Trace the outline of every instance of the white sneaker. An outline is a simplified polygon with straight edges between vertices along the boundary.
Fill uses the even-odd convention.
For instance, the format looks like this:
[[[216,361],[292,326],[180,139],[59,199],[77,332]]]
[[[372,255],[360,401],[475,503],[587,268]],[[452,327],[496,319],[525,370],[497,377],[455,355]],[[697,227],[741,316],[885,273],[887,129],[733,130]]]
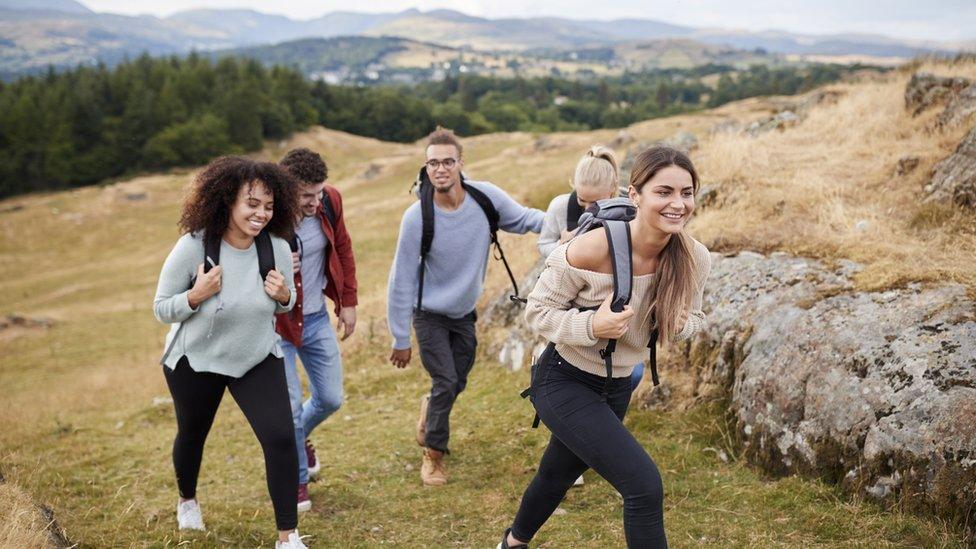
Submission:
[[[284,542],[280,541],[276,541],[275,549],[308,549],[306,545],[301,540],[301,539],[297,529],[288,535],[288,540]]]
[[[583,486],[584,484],[584,479],[582,475],[581,475],[574,481],[573,486],[576,487]]]
[[[202,518],[201,508],[196,500],[193,499],[182,502],[178,502],[177,509],[177,517],[180,530],[206,530]]]

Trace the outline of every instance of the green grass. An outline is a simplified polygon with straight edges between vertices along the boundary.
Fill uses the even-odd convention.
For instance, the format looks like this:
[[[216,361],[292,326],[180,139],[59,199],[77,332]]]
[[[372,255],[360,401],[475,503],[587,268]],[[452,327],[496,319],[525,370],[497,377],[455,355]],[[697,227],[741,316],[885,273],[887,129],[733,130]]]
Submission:
[[[0,214],[0,313],[54,318],[53,328],[0,331],[0,470],[6,481],[51,507],[72,541],[84,546],[268,546],[275,530],[259,446],[229,393],[224,400],[206,448],[198,492],[209,530],[202,534],[179,534],[174,515],[176,493],[170,454],[176,424],[171,404],[153,399],[169,397],[158,361],[166,328],[152,319],[151,304],[160,265],[176,238],[177,206],[187,175],[142,178],[119,186],[16,199],[25,209]],[[416,360],[403,372],[387,363],[389,340],[385,325],[385,286],[401,211],[414,200],[405,192],[419,160],[409,147],[331,135],[312,144],[333,158],[333,178],[343,191],[359,267],[361,310],[357,335],[343,345],[347,403],[312,435],[324,464],[323,479],[311,485],[314,510],[301,516],[300,528],[313,546],[371,547],[376,545],[486,547],[494,544],[511,519],[545,445],[546,429],[530,430],[531,406],[516,395],[528,382],[528,372],[505,372],[484,349],[452,418],[451,482],[443,488],[423,488],[419,481],[420,451],[412,437],[419,399],[429,382]],[[873,504],[847,499],[834,487],[799,478],[769,479],[734,458],[723,413],[717,404],[704,404],[687,411],[657,412],[633,410],[626,422],[659,465],[666,485],[666,527],[672,546],[959,547],[964,543],[957,532],[937,521],[883,510]],[[560,190],[585,144],[611,134],[557,135],[565,144],[558,149],[533,154],[531,136],[488,136],[472,141],[469,166],[476,177],[491,179],[537,206],[545,207],[544,191]],[[619,496],[597,476],[587,472],[585,488],[573,490],[535,540],[544,547],[622,547],[622,510]],[[535,261],[534,238],[512,238],[504,242],[514,268],[521,272]],[[488,282],[491,294],[508,284],[503,270],[492,261]],[[376,157],[387,163],[382,175],[372,180],[356,179]],[[139,203],[118,198],[120,188],[148,190],[150,199]],[[713,447],[733,454],[731,463],[719,461]],[[544,162],[522,160],[534,154]]]

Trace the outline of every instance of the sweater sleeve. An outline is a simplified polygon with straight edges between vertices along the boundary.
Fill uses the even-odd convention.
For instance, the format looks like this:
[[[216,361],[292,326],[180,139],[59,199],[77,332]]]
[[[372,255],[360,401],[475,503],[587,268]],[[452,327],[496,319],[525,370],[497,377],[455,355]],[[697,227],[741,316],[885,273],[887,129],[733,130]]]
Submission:
[[[410,335],[413,307],[417,297],[418,271],[422,228],[419,203],[414,203],[405,213],[402,219],[394,258],[388,281],[387,316],[388,327],[393,338],[393,349],[405,349],[410,347]]]
[[[190,281],[196,272],[198,265],[202,262],[203,250],[202,243],[188,234],[184,234],[176,243],[164,262],[159,278],[153,305],[154,315],[159,322],[166,323],[177,323],[185,321],[197,311],[189,306],[188,295]]]
[[[530,232],[539,233],[542,228],[545,213],[540,210],[521,205],[500,188],[493,184],[485,182],[477,182],[478,187],[490,197],[499,214],[499,228],[509,233],[523,234]]]
[[[275,259],[276,269],[283,275],[285,283],[288,288],[290,293],[289,301],[285,306],[275,300],[275,314],[281,314],[289,311],[295,306],[297,294],[294,281],[294,273],[291,252],[289,245],[284,239],[273,237],[272,242]]]
[[[706,316],[702,309],[704,287],[709,275],[711,264],[711,257],[707,248],[696,241],[694,250],[696,267],[696,289],[686,323],[680,332],[674,336],[676,340],[688,340],[707,326]]]
[[[545,214],[543,224],[537,244],[541,256],[545,258],[558,246],[562,228],[560,222],[560,214],[565,220],[566,209],[563,205],[563,197],[566,196],[566,200],[568,205],[568,195],[559,195],[552,200]]]
[[[552,253],[546,261],[546,265],[536,285],[528,297],[525,314],[526,320],[531,329],[551,342],[569,345],[587,347],[596,345],[598,340],[593,336],[592,321],[595,311],[580,311],[573,303],[582,286],[583,281],[573,276],[565,258],[565,244]]]

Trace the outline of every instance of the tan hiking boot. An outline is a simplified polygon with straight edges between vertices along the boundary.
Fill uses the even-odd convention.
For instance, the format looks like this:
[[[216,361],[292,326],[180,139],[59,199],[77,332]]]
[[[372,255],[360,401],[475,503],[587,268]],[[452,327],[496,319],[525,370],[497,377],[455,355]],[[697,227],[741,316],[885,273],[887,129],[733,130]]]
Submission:
[[[418,444],[423,447],[426,446],[425,438],[426,432],[427,413],[430,395],[428,394],[422,396],[420,403],[420,411],[416,431],[416,440]]]
[[[444,453],[430,448],[425,448],[423,452],[421,471],[421,477],[423,485],[428,486],[440,486],[446,484],[448,479],[444,464]]]

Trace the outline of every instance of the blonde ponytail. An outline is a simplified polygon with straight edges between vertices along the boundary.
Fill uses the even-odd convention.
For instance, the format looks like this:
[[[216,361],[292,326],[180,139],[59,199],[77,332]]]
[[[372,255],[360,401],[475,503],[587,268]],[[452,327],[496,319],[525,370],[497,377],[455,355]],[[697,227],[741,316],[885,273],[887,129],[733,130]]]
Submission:
[[[613,190],[615,196],[618,183],[618,165],[614,153],[610,148],[600,145],[593,145],[577,163],[573,179],[573,187],[592,187],[609,190]]]

